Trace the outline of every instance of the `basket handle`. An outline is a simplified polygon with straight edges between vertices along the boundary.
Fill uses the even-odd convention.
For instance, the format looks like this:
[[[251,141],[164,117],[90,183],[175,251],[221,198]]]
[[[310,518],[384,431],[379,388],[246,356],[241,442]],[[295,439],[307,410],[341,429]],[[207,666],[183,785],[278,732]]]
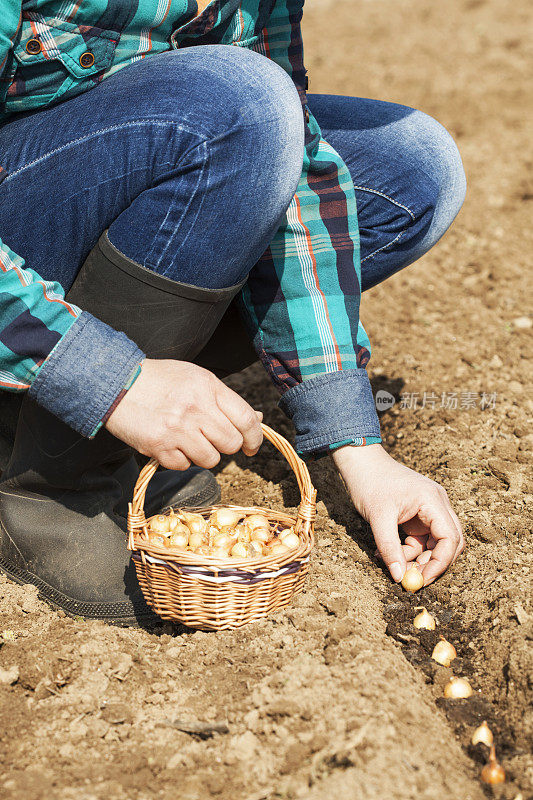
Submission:
[[[286,459],[295,474],[301,494],[301,500],[297,515],[297,529],[303,528],[308,531],[316,516],[316,491],[312,484],[309,472],[305,463],[297,454],[289,442],[282,436],[265,424],[261,424],[264,437],[270,441]],[[141,532],[146,520],[144,509],[146,490],[151,479],[159,467],[159,462],[153,457],[144,467],[140,473],[134,489],[132,501],[129,505],[128,520],[128,548],[133,549],[133,535]]]

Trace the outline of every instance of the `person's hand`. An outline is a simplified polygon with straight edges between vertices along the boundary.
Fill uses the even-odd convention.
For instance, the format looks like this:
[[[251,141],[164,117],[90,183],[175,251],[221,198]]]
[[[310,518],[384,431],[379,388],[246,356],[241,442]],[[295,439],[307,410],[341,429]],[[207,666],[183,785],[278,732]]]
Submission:
[[[212,468],[219,462],[221,453],[232,454],[242,449],[246,455],[254,455],[262,444],[261,414],[207,370],[188,362],[144,359],[140,375],[105,423],[109,432],[145,455],[156,458],[163,467],[175,470],[186,470],[192,463],[205,468]]]
[[[424,585],[431,583],[453,563],[464,548],[464,540],[460,522],[452,507],[445,491],[439,484],[393,460],[379,444],[360,447],[345,446],[333,452],[333,459],[346,484],[355,505],[361,515],[371,526],[378,550],[395,581],[400,582],[407,568],[416,559],[424,577]],[[408,535],[402,546],[398,530],[399,524]]]

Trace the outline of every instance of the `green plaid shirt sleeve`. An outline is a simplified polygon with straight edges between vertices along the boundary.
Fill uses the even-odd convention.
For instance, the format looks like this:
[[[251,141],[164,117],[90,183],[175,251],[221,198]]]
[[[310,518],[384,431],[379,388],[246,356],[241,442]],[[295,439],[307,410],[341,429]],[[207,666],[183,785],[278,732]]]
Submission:
[[[38,274],[26,267],[24,260],[10,249],[0,238],[0,388],[13,391],[23,391],[29,388],[42,366],[80,314],[80,309],[65,302],[63,290],[59,284],[42,280]],[[19,34],[22,10],[21,2],[8,1],[2,4],[2,18],[0,26],[0,109],[5,100],[13,69],[13,44]],[[5,172],[0,165],[0,183],[5,176]]]
[[[269,20],[253,48],[276,62],[291,75],[300,95],[306,119],[306,142],[302,174],[297,191],[284,220],[269,248],[251,274],[242,294],[242,311],[258,353],[269,375],[282,394],[281,407],[292,417],[297,429],[299,452],[324,451],[346,444],[364,445],[381,441],[370,385],[364,369],[370,357],[370,343],[359,320],[360,286],[359,237],[355,193],[350,173],[338,153],[322,138],[319,126],[307,106],[307,82],[301,32],[303,0],[277,0]],[[360,402],[351,404],[350,421],[346,423],[346,409],[338,408],[342,420],[337,431],[332,426],[331,387],[346,381],[346,386],[337,395],[344,399],[351,383]],[[299,415],[309,416],[302,398],[310,396],[312,384],[317,405],[322,394],[322,411],[313,407],[314,431],[299,430]],[[299,387],[305,383],[305,393]]]
[[[43,365],[81,313],[79,308],[65,302],[62,288],[59,284],[45,281],[34,271],[25,267],[25,261],[0,240],[0,388],[13,391],[22,391],[29,388]]]

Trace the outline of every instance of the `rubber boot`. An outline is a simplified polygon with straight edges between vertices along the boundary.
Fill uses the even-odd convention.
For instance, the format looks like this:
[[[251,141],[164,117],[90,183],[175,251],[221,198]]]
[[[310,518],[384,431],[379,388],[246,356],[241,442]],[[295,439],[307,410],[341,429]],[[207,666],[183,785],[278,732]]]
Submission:
[[[126,545],[125,520],[116,513],[123,499],[124,472],[131,463],[131,449],[102,429],[93,440],[87,440],[26,397],[21,408],[13,451],[0,486],[0,569],[17,582],[37,585],[41,597],[70,614],[121,624],[143,624],[154,618],[141,595]],[[176,283],[152,273],[119,254],[104,235],[88,257],[67,298],[129,336],[151,357],[192,360],[208,341],[240,287],[218,290],[206,290]]]

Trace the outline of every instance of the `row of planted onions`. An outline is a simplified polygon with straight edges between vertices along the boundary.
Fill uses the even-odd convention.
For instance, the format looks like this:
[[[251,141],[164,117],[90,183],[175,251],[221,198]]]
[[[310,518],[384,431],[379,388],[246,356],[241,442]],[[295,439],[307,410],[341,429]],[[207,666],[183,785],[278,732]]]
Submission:
[[[173,550],[178,550],[221,559],[253,559],[272,556],[283,556],[300,546],[300,539],[292,527],[284,527],[278,523],[271,524],[266,516],[256,513],[247,515],[244,511],[228,508],[218,508],[207,519],[197,513],[181,511],[177,513],[170,509],[170,514],[163,514],[152,517],[144,532],[152,544]]]
[[[488,761],[481,770],[481,780],[488,784],[499,784],[504,782],[506,777],[503,767],[497,760],[493,734],[485,720],[473,733],[471,739],[472,745],[483,744],[488,748]],[[458,676],[452,676],[444,689],[444,696],[449,699],[465,699],[470,697],[474,692],[468,679]],[[442,636],[432,651],[432,659],[442,666],[449,667],[457,656],[456,648]],[[425,607],[416,607],[418,612],[413,621],[414,627],[418,629],[435,630],[438,621],[429,613]]]

